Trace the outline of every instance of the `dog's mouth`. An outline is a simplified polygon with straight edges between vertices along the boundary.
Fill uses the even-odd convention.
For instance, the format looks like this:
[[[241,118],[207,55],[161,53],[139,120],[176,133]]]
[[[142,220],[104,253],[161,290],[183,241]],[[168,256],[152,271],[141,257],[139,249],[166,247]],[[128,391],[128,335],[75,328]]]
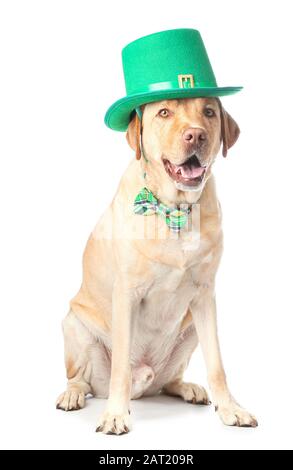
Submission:
[[[173,164],[167,159],[163,158],[164,167],[167,173],[175,182],[183,184],[187,186],[195,186],[199,185],[202,181],[207,167],[201,165],[195,153],[193,155],[180,165]]]

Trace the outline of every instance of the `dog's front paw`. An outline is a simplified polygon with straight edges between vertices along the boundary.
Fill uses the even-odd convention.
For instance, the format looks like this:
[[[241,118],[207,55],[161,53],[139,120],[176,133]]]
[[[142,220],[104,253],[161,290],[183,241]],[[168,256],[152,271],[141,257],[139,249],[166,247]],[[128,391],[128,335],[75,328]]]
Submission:
[[[216,407],[216,412],[217,410],[221,419],[224,424],[229,426],[248,427],[257,427],[258,425],[256,418],[243,408],[236,403],[232,402],[227,405]]]
[[[131,423],[130,416],[128,411],[124,413],[116,414],[109,411],[105,411],[100,418],[97,425],[96,432],[102,432],[106,434],[114,434],[119,435],[127,433],[131,430]]]

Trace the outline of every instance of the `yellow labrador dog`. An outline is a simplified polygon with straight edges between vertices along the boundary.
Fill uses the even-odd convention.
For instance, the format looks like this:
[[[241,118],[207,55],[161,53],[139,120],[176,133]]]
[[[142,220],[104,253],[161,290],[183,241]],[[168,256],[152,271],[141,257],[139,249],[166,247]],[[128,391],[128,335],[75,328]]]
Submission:
[[[65,346],[65,359],[68,381],[67,390],[57,399],[57,408],[68,411],[83,408],[87,393],[99,397],[108,397],[106,409],[99,419],[97,430],[106,433],[122,434],[131,430],[130,399],[161,393],[182,397],[185,401],[197,404],[210,404],[208,394],[201,385],[183,382],[183,375],[192,354],[199,342],[202,348],[213,402],[223,423],[238,426],[257,426],[256,419],[236,402],[229,391],[221,357],[217,332],[215,294],[215,277],[222,251],[221,211],[216,195],[212,167],[221,145],[224,157],[238,138],[239,128],[217,98],[198,98],[156,102],[143,106],[141,121],[136,113],[128,126],[127,139],[136,156],[125,171],[114,199],[90,235],[83,258],[84,273],[81,289],[71,303],[71,309],[63,322]],[[145,217],[134,210],[134,200],[145,186],[160,203],[173,209],[185,207],[188,221],[179,231],[173,232],[159,213]]]

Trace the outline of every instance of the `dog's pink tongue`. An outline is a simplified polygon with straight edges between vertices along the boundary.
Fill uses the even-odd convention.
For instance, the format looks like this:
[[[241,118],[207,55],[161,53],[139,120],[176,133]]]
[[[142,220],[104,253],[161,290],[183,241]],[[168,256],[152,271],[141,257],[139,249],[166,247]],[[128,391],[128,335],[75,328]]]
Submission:
[[[180,172],[183,178],[187,178],[191,179],[196,178],[202,175],[205,169],[202,167],[198,167],[186,165],[176,165],[175,170],[176,173]]]

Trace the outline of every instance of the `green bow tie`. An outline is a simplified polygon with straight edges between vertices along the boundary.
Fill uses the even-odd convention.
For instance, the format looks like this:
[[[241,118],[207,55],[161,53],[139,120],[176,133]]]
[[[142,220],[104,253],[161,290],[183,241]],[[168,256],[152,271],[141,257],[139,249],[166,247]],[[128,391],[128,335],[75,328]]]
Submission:
[[[138,194],[135,199],[134,204],[134,213],[143,215],[147,216],[157,213],[165,218],[166,223],[172,231],[179,232],[186,224],[188,219],[188,215],[191,210],[189,209],[184,210],[184,209],[169,208],[158,200],[151,191],[144,187]]]

